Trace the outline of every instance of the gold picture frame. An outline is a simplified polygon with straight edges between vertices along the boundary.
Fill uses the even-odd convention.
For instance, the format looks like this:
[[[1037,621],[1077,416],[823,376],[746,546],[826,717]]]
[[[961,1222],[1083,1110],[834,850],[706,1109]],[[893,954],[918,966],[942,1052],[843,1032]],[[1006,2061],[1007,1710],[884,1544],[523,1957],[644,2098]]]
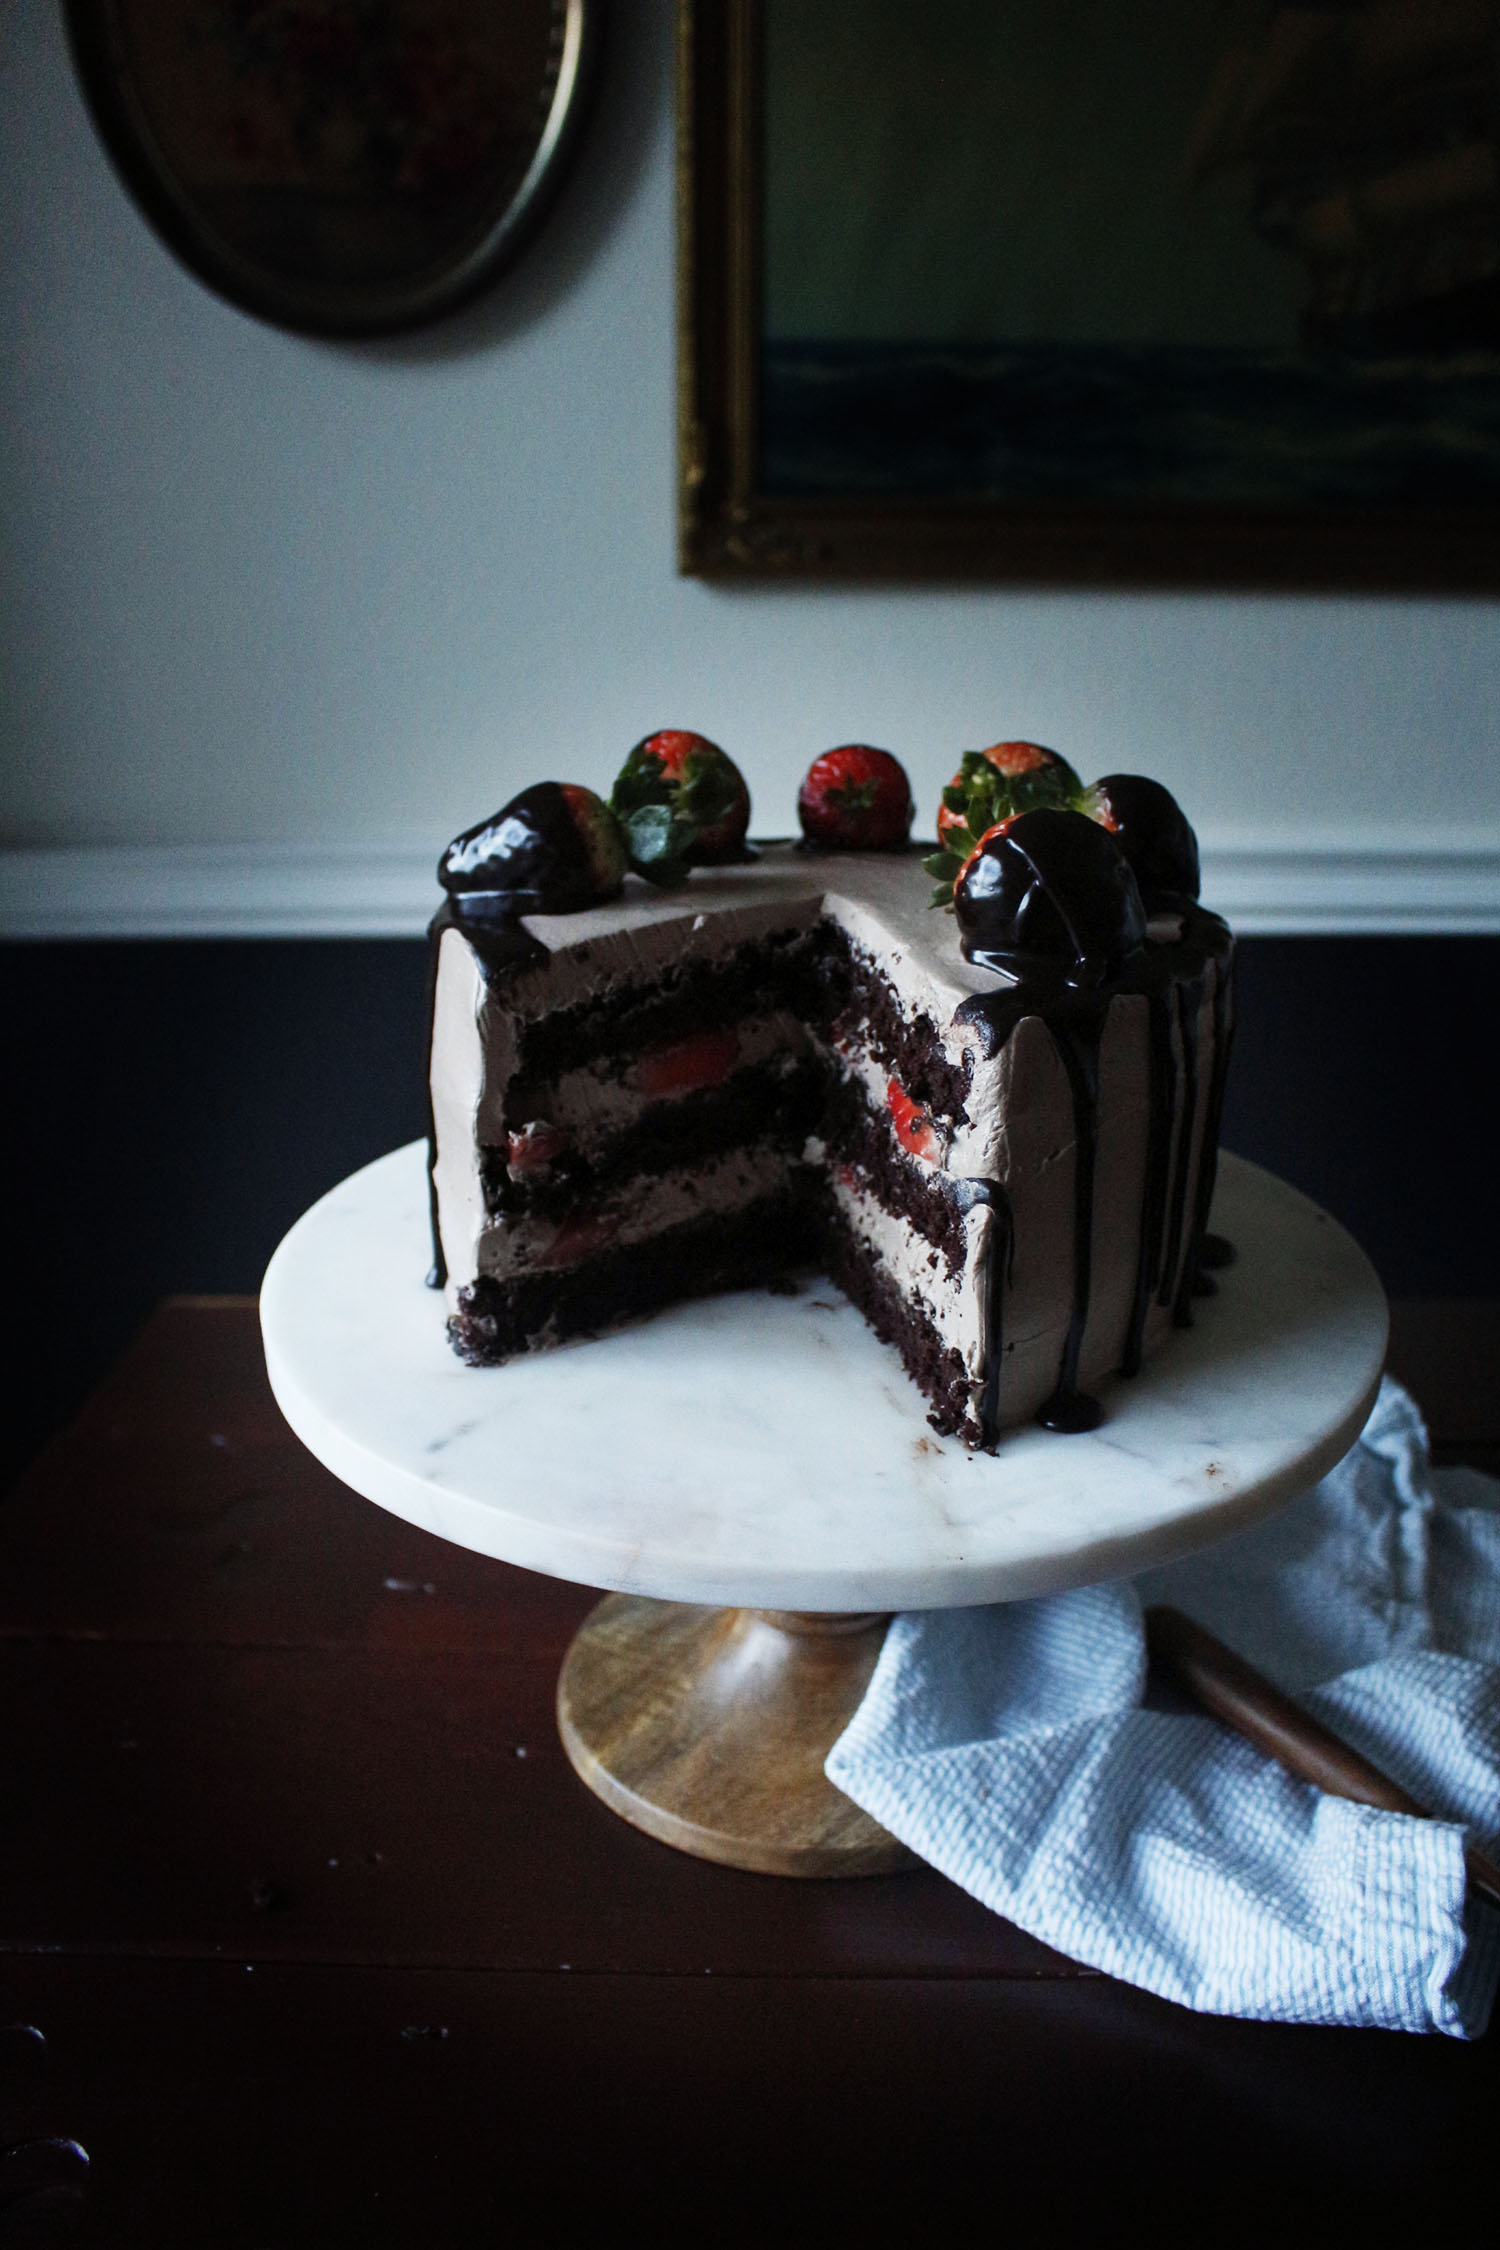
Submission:
[[[1063,470],[1059,491],[912,484],[895,489],[882,461],[841,483],[835,467],[798,489],[796,473],[767,473],[776,373],[766,332],[768,164],[767,21],[807,26],[830,0],[678,0],[679,566],[684,573],[726,580],[768,578],[979,579],[1037,584],[1481,591],[1500,585],[1500,316],[1490,346],[1463,359],[1467,424],[1448,452],[1427,429],[1387,431],[1385,487],[1373,473],[1355,490],[1348,469],[1370,424],[1365,389],[1405,410],[1401,368],[1414,364],[1413,385],[1456,364],[1401,352],[1345,365],[1324,346],[1279,354],[1301,384],[1299,413],[1315,405],[1299,491],[1269,489],[1285,438],[1266,384],[1241,414],[1235,474],[1269,488],[1216,496],[1212,480],[1234,481],[1212,462],[1185,498],[1180,463],[1153,493],[1148,468],[1134,489],[1091,490],[1082,463],[1098,454],[1102,409],[1056,420],[1049,466]],[[1226,354],[1176,352],[1173,380],[1221,379]],[[1158,436],[1204,421],[1191,388],[1174,425],[1155,404]],[[1494,305],[1500,308],[1500,191],[1482,221],[1495,245]],[[986,393],[986,411],[1004,421],[1009,395],[1003,378]],[[1271,253],[1260,239],[1246,249],[1268,272]],[[1262,350],[1251,371],[1263,378],[1271,358]],[[1389,13],[1422,0],[1379,0]]]

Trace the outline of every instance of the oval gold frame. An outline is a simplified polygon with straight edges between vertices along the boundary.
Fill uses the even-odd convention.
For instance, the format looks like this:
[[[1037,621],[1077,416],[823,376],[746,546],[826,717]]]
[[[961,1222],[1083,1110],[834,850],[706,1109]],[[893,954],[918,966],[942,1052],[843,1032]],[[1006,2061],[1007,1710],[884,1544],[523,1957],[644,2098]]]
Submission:
[[[476,295],[512,262],[534,233],[558,189],[577,140],[597,73],[604,0],[550,0],[547,65],[536,86],[541,128],[517,182],[513,164],[495,166],[496,189],[437,252],[414,263],[411,270],[376,280],[310,278],[248,253],[223,233],[164,151],[132,72],[125,26],[131,0],[63,0],[74,65],[95,126],[124,185],[155,232],[201,282],[241,309],[291,331],[333,337],[376,336],[401,332],[436,320]]]

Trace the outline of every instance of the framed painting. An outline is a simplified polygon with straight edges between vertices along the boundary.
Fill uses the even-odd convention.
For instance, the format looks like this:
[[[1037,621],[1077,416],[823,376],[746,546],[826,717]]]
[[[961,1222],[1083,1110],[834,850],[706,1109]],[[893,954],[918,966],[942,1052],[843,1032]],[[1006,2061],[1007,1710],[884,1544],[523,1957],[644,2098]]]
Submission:
[[[382,334],[413,327],[445,313],[481,289],[517,254],[544,213],[576,135],[592,75],[601,0],[64,0],[73,59],[97,129],[124,183],[162,239],[205,284],[249,312],[291,329],[326,335]]]
[[[1500,7],[1482,0],[953,0],[679,0],[680,564],[695,574],[991,577],[1040,582],[1472,589],[1500,584]]]

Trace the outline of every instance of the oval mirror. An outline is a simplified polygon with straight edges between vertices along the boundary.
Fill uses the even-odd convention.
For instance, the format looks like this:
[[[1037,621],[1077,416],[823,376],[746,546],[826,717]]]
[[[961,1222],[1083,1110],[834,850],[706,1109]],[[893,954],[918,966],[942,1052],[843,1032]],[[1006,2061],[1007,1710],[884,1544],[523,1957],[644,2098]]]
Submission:
[[[473,295],[512,259],[541,216],[578,130],[597,43],[600,0],[65,0],[72,54],[97,128],[125,183],[158,233],[200,279],[243,309],[290,329],[329,335],[386,334],[431,320]]]

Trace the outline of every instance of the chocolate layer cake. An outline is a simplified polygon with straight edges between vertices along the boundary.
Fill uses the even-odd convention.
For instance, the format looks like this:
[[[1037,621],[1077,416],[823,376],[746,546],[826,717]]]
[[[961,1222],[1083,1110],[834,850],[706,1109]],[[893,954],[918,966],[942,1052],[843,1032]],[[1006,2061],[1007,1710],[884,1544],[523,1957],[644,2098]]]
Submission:
[[[478,1364],[562,1342],[690,1295],[775,1281],[796,1265],[819,1260],[902,1358],[938,1429],[981,1445],[1031,1415],[1065,1429],[1098,1419],[1089,1389],[1114,1370],[1133,1372],[1187,1307],[1199,1271],[1230,1022],[1230,940],[1223,923],[1181,896],[1147,922],[1134,881],[1090,931],[1097,874],[1076,864],[1080,814],[1030,813],[1035,842],[1024,862],[1001,834],[967,884],[966,959],[913,851],[815,853],[771,843],[740,864],[697,868],[683,887],[660,891],[633,877],[614,903],[488,920],[452,900],[433,925],[433,1227],[455,1348]],[[1045,958],[1052,923],[1088,974],[1052,973]]]

